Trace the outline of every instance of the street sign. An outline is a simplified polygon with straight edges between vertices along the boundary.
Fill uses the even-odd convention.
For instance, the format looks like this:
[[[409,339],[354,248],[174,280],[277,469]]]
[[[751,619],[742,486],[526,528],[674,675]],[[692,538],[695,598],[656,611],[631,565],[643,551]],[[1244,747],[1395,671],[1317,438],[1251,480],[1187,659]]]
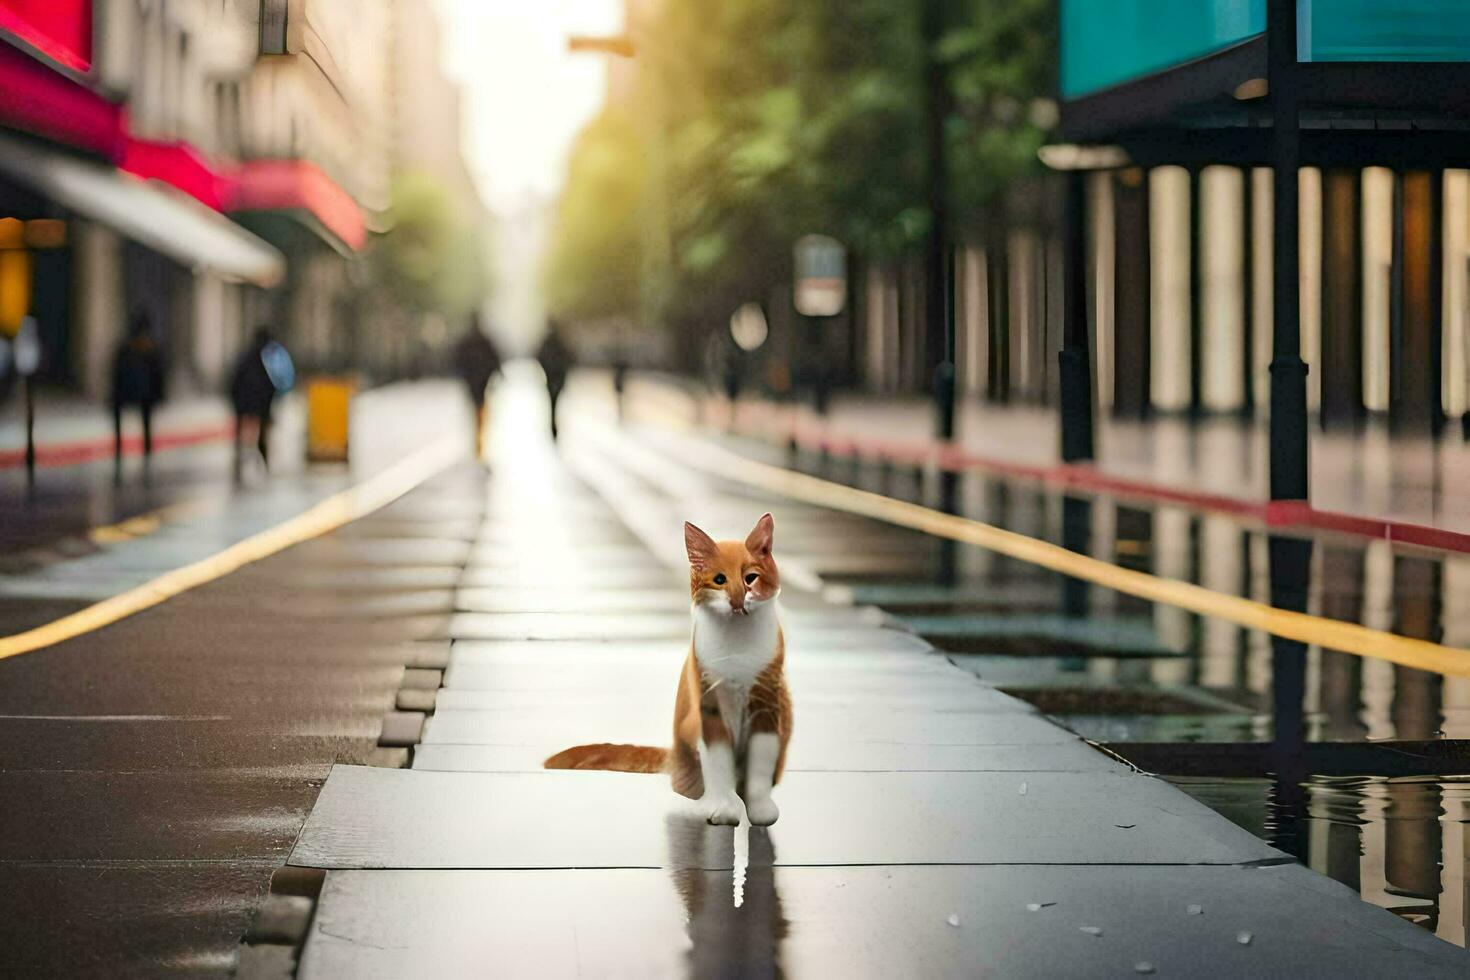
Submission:
[[[827,317],[839,315],[845,307],[847,287],[846,250],[842,244],[827,235],[805,235],[797,241],[794,252],[795,264],[795,289],[794,302],[797,312],[807,317]]]

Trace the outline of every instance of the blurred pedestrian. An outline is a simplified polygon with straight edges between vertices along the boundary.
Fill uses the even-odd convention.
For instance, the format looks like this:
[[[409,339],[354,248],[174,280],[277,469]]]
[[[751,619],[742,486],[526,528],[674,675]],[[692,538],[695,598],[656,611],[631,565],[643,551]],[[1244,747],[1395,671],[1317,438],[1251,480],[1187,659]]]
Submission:
[[[274,339],[268,328],[261,326],[256,331],[250,343],[238,359],[231,378],[230,394],[235,416],[235,445],[234,474],[238,481],[242,468],[242,438],[252,434],[263,464],[269,468],[269,438],[273,402],[276,396],[294,387],[294,366],[284,346]]]
[[[472,313],[469,327],[454,348],[455,369],[465,383],[475,411],[475,448],[477,459],[483,451],[483,439],[487,421],[486,414],[487,390],[490,382],[501,366],[501,360],[497,349],[484,330],[480,316]]]
[[[552,438],[558,437],[557,404],[571,369],[574,365],[574,355],[565,343],[560,324],[553,319],[548,321],[548,330],[537,357],[545,375],[550,402],[550,418]]]
[[[112,377],[112,403],[115,438],[114,443],[115,467],[120,470],[123,452],[123,413],[125,408],[137,407],[141,417],[143,436],[143,450],[145,466],[150,462],[153,448],[152,429],[152,414],[154,406],[164,398],[164,373],[163,359],[152,330],[151,322],[146,313],[140,312],[134,316],[127,335],[115,354]]]

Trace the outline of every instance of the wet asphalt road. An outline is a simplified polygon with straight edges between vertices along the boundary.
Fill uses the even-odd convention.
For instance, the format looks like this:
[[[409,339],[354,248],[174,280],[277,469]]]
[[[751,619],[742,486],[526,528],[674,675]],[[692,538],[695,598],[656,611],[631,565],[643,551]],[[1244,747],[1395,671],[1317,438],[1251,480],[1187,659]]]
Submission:
[[[483,502],[483,467],[466,459],[371,516],[74,641],[0,662],[0,974],[21,977],[228,976],[234,971],[240,943],[334,761],[401,763],[405,750],[379,750],[378,738],[407,666],[441,664],[447,644],[439,640]],[[221,547],[275,514],[277,522],[343,482],[341,473],[298,488],[298,476],[281,475],[283,493],[257,488],[257,507],[239,528],[228,520],[160,532],[181,540],[123,542],[90,559],[114,559],[103,579],[64,559],[49,567],[53,586],[70,582],[84,591],[145,573],[173,555],[189,557]],[[7,634],[87,601],[18,597],[0,606],[0,632]],[[408,398],[439,431],[463,423],[453,392],[424,389]],[[363,454],[382,462],[416,446],[386,424]],[[220,454],[182,450],[170,469],[205,465]],[[180,499],[216,492],[213,476],[181,484]],[[86,481],[90,473],[57,476]]]

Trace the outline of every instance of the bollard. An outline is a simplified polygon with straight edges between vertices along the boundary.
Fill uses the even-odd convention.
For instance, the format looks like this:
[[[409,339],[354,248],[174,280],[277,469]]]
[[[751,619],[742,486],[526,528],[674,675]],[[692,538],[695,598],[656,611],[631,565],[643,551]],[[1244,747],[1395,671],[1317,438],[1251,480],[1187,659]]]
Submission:
[[[351,401],[357,390],[356,379],[340,376],[315,376],[307,382],[308,437],[307,458],[310,462],[347,462],[349,453],[349,421]]]

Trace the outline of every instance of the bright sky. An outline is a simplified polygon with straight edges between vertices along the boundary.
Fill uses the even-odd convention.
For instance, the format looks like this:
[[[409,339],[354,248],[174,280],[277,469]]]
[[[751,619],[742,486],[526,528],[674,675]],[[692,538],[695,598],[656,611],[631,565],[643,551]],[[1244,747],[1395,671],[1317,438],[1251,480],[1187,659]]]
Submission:
[[[580,127],[602,104],[605,82],[604,56],[568,53],[567,38],[575,34],[615,34],[621,30],[622,8],[621,0],[435,0],[443,22],[446,70],[465,86],[466,159],[491,210],[503,213],[519,209],[531,197],[548,198],[561,187],[569,145]]]

